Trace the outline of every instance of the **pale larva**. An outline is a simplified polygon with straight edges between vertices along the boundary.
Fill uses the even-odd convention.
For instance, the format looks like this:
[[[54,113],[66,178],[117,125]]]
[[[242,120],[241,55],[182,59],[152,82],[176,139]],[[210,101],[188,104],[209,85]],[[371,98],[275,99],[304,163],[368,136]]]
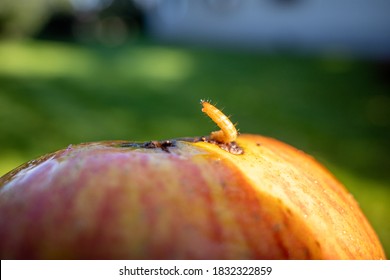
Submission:
[[[210,138],[217,142],[225,143],[229,143],[235,141],[237,137],[237,131],[234,124],[230,121],[228,117],[218,109],[205,100],[201,100],[202,107],[202,112],[206,113],[217,125],[221,130],[212,132]]]

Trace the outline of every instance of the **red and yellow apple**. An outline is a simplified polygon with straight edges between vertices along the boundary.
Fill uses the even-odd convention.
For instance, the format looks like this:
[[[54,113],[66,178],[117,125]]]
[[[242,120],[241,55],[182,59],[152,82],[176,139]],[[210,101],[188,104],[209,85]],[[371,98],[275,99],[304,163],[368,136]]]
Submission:
[[[236,143],[243,152],[233,153],[225,150],[212,141],[180,139],[169,141],[142,143],[120,141],[92,143],[72,146],[27,163],[2,177],[0,181],[0,259],[384,259],[385,255],[377,236],[351,194],[321,165],[310,156],[282,142],[266,137],[245,134],[238,137]]]

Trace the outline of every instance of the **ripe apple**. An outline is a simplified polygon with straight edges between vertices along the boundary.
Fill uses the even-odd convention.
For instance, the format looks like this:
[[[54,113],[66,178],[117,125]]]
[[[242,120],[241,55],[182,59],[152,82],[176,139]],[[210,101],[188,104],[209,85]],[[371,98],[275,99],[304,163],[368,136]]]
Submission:
[[[72,146],[29,162],[0,178],[0,259],[384,259],[385,255],[377,236],[351,194],[321,165],[310,156],[282,142],[262,136],[242,134],[232,143],[220,143],[204,138],[175,140],[143,143],[120,141],[92,143]]]

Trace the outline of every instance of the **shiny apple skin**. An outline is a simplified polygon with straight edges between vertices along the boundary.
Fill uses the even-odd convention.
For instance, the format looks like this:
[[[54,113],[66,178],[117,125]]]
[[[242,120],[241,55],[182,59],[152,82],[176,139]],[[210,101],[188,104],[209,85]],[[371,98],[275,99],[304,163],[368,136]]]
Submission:
[[[236,142],[245,150],[243,155],[234,155],[211,143],[182,140],[173,141],[166,145],[149,145],[120,141],[91,143],[72,146],[27,163],[2,177],[0,183],[0,259],[381,259],[385,258],[380,242],[352,195],[323,167],[311,157],[277,140],[255,135],[240,135]]]

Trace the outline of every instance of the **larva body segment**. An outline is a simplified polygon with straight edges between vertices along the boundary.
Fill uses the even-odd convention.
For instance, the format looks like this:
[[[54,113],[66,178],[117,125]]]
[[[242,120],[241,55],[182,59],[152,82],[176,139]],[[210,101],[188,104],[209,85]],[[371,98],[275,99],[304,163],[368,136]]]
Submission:
[[[217,125],[221,130],[212,132],[210,138],[215,141],[223,143],[229,143],[235,141],[237,137],[237,131],[234,125],[227,116],[214,106],[207,101],[201,100],[202,107],[202,112],[206,113]]]

